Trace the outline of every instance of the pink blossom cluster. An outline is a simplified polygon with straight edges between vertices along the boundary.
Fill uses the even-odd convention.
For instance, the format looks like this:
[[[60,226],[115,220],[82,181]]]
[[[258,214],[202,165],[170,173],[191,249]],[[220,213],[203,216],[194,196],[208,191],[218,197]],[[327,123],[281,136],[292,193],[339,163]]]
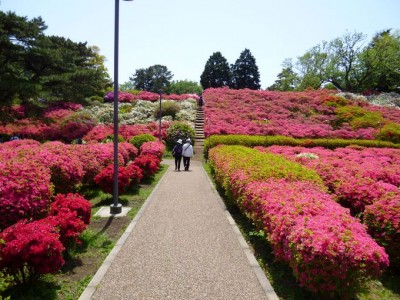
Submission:
[[[204,93],[204,99],[206,104],[204,108],[206,123],[204,128],[206,136],[217,134],[271,135],[281,135],[299,138],[329,138],[362,139],[373,140],[380,130],[371,127],[355,129],[345,122],[337,126],[337,117],[335,113],[336,103],[349,100],[342,100],[335,96],[334,92],[325,90],[297,92],[257,91],[245,89],[241,90],[232,90],[225,88],[207,89]],[[379,110],[387,120],[395,121],[400,120],[400,112],[393,108],[376,108],[370,104],[364,102],[357,104],[368,110]]]
[[[41,145],[37,142],[32,140],[18,140],[0,144],[0,199],[0,229],[5,228],[22,219],[39,219],[47,212],[54,191],[67,193],[74,191],[76,187],[82,184],[93,184],[93,178],[107,166],[113,162],[113,143],[101,144],[73,145],[66,145],[60,142],[49,142]],[[118,159],[121,166],[126,165],[138,156],[138,150],[129,143],[120,143]]]
[[[280,146],[272,146],[267,148],[256,147],[261,150],[283,155],[287,158],[296,161],[315,170],[323,179],[326,186],[333,192],[343,205],[349,207],[356,212],[362,212],[366,205],[371,204],[384,195],[390,192],[397,192],[400,185],[400,149],[378,148],[368,148],[354,147],[338,148],[331,150],[318,147],[312,148]],[[302,153],[311,153],[316,155],[319,159],[308,159],[299,155]]]
[[[165,146],[162,142],[158,141],[152,141],[143,143],[140,149],[140,155],[152,155],[156,157],[160,160],[161,160],[163,155],[165,151]]]
[[[135,98],[134,95],[128,92],[119,91],[118,94],[118,101],[121,102],[131,102],[136,99]],[[111,102],[114,101],[114,92],[109,92],[104,96],[104,100],[107,102]]]
[[[256,224],[261,225],[273,247],[275,256],[289,264],[300,284],[313,292],[333,292],[340,295],[346,294],[349,288],[354,288],[362,278],[378,276],[383,269],[389,265],[388,254],[367,234],[366,229],[357,219],[351,216],[349,210],[339,205],[323,186],[312,180],[301,180],[291,175],[296,174],[280,164],[275,172],[268,169],[259,168],[260,172],[256,174],[247,172],[248,166],[253,166],[260,162],[259,154],[251,155],[244,149],[235,150],[242,156],[239,164],[238,154],[230,155],[228,146],[222,146],[211,149],[209,157],[216,174],[216,181],[222,186],[229,189],[228,193],[234,196],[238,205],[252,220]],[[288,162],[287,168],[296,167]],[[284,173],[289,176],[283,178]]]
[[[312,148],[277,146],[272,146],[267,148],[257,147],[260,151],[266,151],[283,155],[287,158],[298,162],[315,170],[323,179],[325,184],[331,191],[337,200],[343,205],[350,208],[355,214],[364,213],[361,217],[368,228],[369,232],[388,251],[392,264],[399,264],[400,260],[400,237],[400,193],[399,189],[400,183],[400,149],[348,147],[331,150],[318,147]],[[315,155],[317,159],[310,159],[305,156],[306,153]]]

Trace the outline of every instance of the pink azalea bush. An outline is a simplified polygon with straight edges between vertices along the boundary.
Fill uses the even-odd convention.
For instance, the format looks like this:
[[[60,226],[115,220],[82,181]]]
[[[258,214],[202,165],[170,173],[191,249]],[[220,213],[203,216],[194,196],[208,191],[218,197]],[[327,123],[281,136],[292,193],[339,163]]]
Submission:
[[[380,244],[384,246],[390,257],[390,261],[392,266],[400,267],[400,192],[395,193],[390,193],[385,195],[381,198],[365,208],[364,217],[364,222],[368,227],[369,232]]]
[[[158,141],[152,141],[143,143],[140,149],[140,155],[144,155],[149,154],[154,156],[161,160],[165,151],[165,146],[162,142]]]
[[[313,292],[333,292],[339,295],[344,295],[348,293],[366,278],[379,276],[381,272],[389,263],[387,254],[367,233],[365,227],[356,219],[351,216],[348,210],[336,203],[313,171],[293,162],[285,161],[282,156],[261,153],[241,146],[221,146],[211,149],[209,157],[216,181],[233,198],[246,215],[250,217],[255,224],[259,224],[265,232],[274,250],[275,257],[289,264],[300,284]]]

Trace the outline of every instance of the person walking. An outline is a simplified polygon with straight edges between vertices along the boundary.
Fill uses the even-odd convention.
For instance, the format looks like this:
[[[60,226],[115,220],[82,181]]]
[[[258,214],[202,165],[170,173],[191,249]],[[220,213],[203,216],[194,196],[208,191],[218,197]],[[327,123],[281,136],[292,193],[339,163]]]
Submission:
[[[192,147],[190,138],[188,138],[183,146],[182,157],[183,155],[183,162],[185,170],[185,171],[189,171],[190,161],[190,159],[193,155],[193,145]]]
[[[172,154],[175,159],[175,171],[180,171],[180,167],[182,155],[182,139],[178,139],[177,143],[174,147],[172,151]]]

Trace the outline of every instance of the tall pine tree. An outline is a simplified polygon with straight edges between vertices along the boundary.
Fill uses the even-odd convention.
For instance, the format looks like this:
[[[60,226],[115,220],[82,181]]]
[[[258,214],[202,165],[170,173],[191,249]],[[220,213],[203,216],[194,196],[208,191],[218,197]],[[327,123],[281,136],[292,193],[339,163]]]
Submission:
[[[231,66],[232,78],[231,87],[237,89],[242,89],[246,88],[256,90],[260,89],[260,76],[258,68],[255,59],[249,50],[245,49],[240,55],[240,57],[236,60],[235,64]]]
[[[228,62],[225,57],[224,58],[220,52],[215,52],[208,60],[206,63],[205,68],[200,78],[200,82],[204,90],[208,88],[215,88],[220,87],[229,86],[232,77],[230,69]]]

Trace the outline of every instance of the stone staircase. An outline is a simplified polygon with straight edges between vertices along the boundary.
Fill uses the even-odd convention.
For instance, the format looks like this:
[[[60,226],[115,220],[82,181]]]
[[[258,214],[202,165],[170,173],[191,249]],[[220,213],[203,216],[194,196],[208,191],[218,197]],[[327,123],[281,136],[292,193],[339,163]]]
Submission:
[[[198,107],[196,112],[195,129],[196,134],[195,138],[194,151],[195,153],[193,159],[202,161],[204,159],[203,152],[204,142],[205,138],[204,131],[204,121],[205,123],[204,116],[203,107]]]

